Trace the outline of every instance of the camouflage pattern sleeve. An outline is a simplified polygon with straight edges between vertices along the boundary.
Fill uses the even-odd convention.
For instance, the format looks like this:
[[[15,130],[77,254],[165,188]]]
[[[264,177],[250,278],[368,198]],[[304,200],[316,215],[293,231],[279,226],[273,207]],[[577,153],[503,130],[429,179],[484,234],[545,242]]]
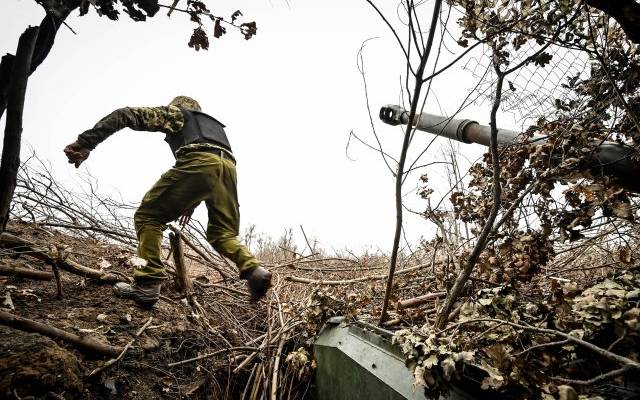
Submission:
[[[100,143],[112,134],[122,129],[127,128],[140,131],[158,131],[169,135],[178,133],[182,128],[184,124],[184,118],[182,112],[177,106],[171,106],[149,107],[127,107],[116,110],[99,121],[93,128],[86,131],[79,135],[77,140],[79,144],[85,148],[93,150]]]

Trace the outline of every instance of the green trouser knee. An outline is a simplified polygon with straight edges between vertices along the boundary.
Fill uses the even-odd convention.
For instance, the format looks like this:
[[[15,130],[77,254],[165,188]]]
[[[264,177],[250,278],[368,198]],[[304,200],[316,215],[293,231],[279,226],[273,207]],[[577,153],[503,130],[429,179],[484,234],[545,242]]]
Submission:
[[[217,252],[233,261],[237,266],[240,273],[255,266],[259,265],[259,261],[237,239],[239,232],[239,210],[236,186],[237,182],[235,166],[231,161],[210,153],[202,152],[190,152],[179,158],[174,167],[167,171],[145,195],[134,217],[135,227],[139,241],[138,255],[147,261],[147,265],[134,271],[134,278],[138,281],[147,280],[168,279],[161,257],[162,234],[166,224],[177,219],[186,212],[197,206],[200,202],[205,201],[208,211],[207,239]]]

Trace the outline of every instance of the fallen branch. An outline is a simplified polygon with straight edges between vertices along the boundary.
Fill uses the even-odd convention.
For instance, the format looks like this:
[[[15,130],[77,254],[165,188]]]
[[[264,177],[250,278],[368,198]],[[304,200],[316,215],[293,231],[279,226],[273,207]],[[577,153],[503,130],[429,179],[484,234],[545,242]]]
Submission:
[[[262,344],[251,354],[239,365],[233,370],[233,373],[237,373],[245,367],[262,351],[268,346],[273,345],[278,342],[278,341],[283,334],[285,334],[296,326],[302,324],[304,321],[298,321],[288,327],[281,327],[276,335],[270,340],[269,339],[268,335],[264,335],[264,340]]]
[[[238,351],[255,351],[258,349],[254,347],[239,346],[241,347],[234,347],[220,350],[215,352],[202,355],[192,358],[172,363],[166,365],[169,367],[173,367],[193,362],[217,356],[217,355],[222,354],[227,352]]]
[[[311,260],[309,259],[319,254],[315,253],[312,253],[312,254],[306,256],[302,256],[298,258],[293,260],[289,260],[283,263],[276,265],[269,266],[269,269],[272,270],[285,267],[292,267],[297,264],[301,264],[307,262],[319,262],[323,260]]]
[[[391,319],[384,322],[382,324],[383,327],[391,327],[400,324],[402,321],[402,319],[398,318],[394,318],[396,319]]]
[[[627,365],[626,365],[620,368],[597,376],[591,379],[587,380],[577,380],[569,379],[558,377],[552,377],[552,379],[556,381],[573,385],[585,386],[589,386],[599,382],[617,377],[626,373],[633,368]]]
[[[54,265],[69,272],[80,276],[98,280],[109,283],[113,283],[125,281],[124,277],[111,273],[105,273],[82,265],[68,258],[63,260],[58,259],[50,255],[48,251],[41,248],[36,247],[37,245],[33,243],[16,236],[6,233],[0,234],[0,247],[5,248],[12,249],[18,252],[27,252],[32,256],[45,262],[50,265]]]
[[[148,321],[137,331],[135,335],[127,344],[121,352],[117,357],[109,360],[104,364],[102,366],[95,369],[87,376],[89,378],[108,368],[122,359],[131,346],[133,345],[135,341],[147,328],[151,323],[153,319],[152,317],[149,317]]]
[[[503,320],[491,318],[479,318],[460,322],[452,325],[440,331],[440,333],[453,329],[454,329],[466,324],[478,322],[494,322],[500,324],[508,325],[515,328],[553,335],[562,337],[569,341],[584,347],[604,357],[619,363],[632,369],[640,369],[640,363],[629,358],[619,355],[579,338],[557,330],[524,325],[519,324]]]
[[[453,310],[449,316],[448,321],[446,322],[451,322],[455,320],[459,315],[461,310],[464,303],[461,303]]]
[[[37,225],[45,226],[61,228],[72,230],[93,231],[109,235],[113,235],[120,236],[133,241],[137,241],[137,237],[122,232],[118,232],[112,229],[107,229],[98,227],[67,224],[61,223],[56,223],[42,222]]]
[[[565,339],[564,340],[534,345],[514,355],[514,357],[518,357],[523,355],[531,351],[556,346],[562,346],[570,342],[568,341],[570,340]]]
[[[247,398],[247,395],[251,386],[248,384],[253,381],[252,380],[256,371],[258,364],[254,364],[251,370],[251,372],[248,379],[244,389],[242,395],[241,399],[244,400]]]
[[[49,272],[35,270],[33,269],[15,266],[8,266],[2,265],[0,268],[0,275],[15,276],[39,280],[49,280],[53,279],[53,274]]]
[[[327,273],[346,272],[351,272],[356,273],[364,271],[372,271],[386,269],[386,266],[374,267],[361,268],[356,266],[352,267],[345,267],[341,268],[331,267],[318,267],[314,266],[306,267],[295,265],[291,265],[288,267],[298,270],[302,271],[321,272]]]
[[[446,292],[439,292],[435,293],[431,293],[406,300],[398,301],[397,305],[398,309],[406,309],[416,307],[427,303],[432,300],[446,296]]]
[[[28,332],[41,334],[51,338],[63,340],[84,349],[115,357],[123,351],[123,348],[101,343],[88,337],[82,337],[66,331],[32,320],[14,315],[4,311],[0,311],[0,324],[16,329]]]
[[[303,283],[307,284],[326,285],[347,285],[360,282],[365,282],[373,280],[378,280],[387,279],[388,275],[372,275],[359,278],[352,279],[346,280],[317,280],[298,277],[292,276],[286,276],[285,280],[293,282]],[[422,264],[417,266],[416,266],[397,271],[395,272],[394,276],[415,271],[421,269],[429,264]]]
[[[202,283],[195,279],[192,279],[192,283],[199,287],[204,288],[212,287],[231,292],[245,297],[249,295],[248,292],[244,291],[244,292],[233,288],[228,286],[212,283]]]
[[[59,271],[58,266],[59,263],[56,259],[51,265],[55,279],[56,283],[57,291],[57,297],[58,299],[62,299],[63,297],[61,280]]]
[[[280,340],[274,361],[273,371],[271,379],[271,391],[270,400],[278,400],[277,394],[278,388],[278,376],[280,360],[281,358],[284,345],[288,338],[287,336],[283,336]]]

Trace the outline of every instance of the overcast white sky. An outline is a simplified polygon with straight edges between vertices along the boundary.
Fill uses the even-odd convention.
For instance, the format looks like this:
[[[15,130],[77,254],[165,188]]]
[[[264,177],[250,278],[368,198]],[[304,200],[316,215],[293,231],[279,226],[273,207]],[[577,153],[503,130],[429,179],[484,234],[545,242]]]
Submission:
[[[124,16],[116,23],[92,13],[80,18],[74,15],[67,20],[77,35],[62,27],[51,53],[29,81],[24,123],[24,154],[31,145],[42,158],[49,160],[60,179],[73,186],[77,171],[66,164],[63,147],[113,109],[125,106],[165,105],[178,93],[198,98],[205,111],[224,122],[238,162],[239,188],[243,229],[254,223],[259,231],[278,237],[288,226],[300,237],[299,224],[326,248],[391,248],[395,220],[393,179],[379,155],[352,141],[348,159],[344,151],[350,131],[373,143],[361,76],[357,67],[357,53],[365,39],[379,37],[367,43],[364,53],[370,100],[377,131],[389,153],[398,156],[401,145],[401,128],[386,126],[377,120],[377,111],[382,104],[398,102],[400,77],[404,70],[402,54],[384,24],[364,0],[330,0],[320,1],[237,1],[215,2],[214,13],[227,16],[237,9],[243,10],[245,20],[257,20],[258,34],[248,41],[232,29],[220,40],[213,40],[209,51],[196,52],[186,45],[194,25],[180,12],[167,19],[165,10],[145,23],[135,23]],[[125,199],[137,202],[174,160],[161,134],[123,130],[98,147],[84,165],[98,178],[104,193],[120,192]],[[38,25],[44,12],[33,0],[1,0],[0,5],[0,53],[14,52],[19,35],[27,25]],[[469,75],[456,66],[437,81],[433,91],[444,112],[453,113],[473,83]],[[433,233],[429,222],[407,213],[406,235],[412,243]],[[413,193],[419,173],[406,181],[407,204],[420,211],[424,203]],[[467,110],[462,115],[486,123],[489,111],[487,106]],[[472,159],[481,154],[480,147],[463,146],[465,154]],[[397,20],[394,2],[386,2],[390,19]],[[414,151],[419,152],[428,139],[415,142]],[[439,143],[426,158],[439,156]],[[204,221],[206,214],[202,205],[196,215]],[[444,187],[433,177],[437,190]],[[435,108],[435,97],[428,103]]]

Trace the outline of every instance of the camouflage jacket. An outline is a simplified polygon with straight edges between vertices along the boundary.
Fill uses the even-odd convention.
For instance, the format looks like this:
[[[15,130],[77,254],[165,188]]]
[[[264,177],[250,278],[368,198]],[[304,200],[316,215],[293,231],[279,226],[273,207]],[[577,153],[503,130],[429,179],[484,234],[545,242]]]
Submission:
[[[170,135],[176,134],[180,132],[184,125],[184,118],[181,110],[175,106],[161,106],[157,107],[127,107],[118,109],[100,120],[94,127],[80,134],[77,140],[82,147],[92,150],[100,143],[114,133],[122,129],[127,128],[139,131],[158,131]]]

